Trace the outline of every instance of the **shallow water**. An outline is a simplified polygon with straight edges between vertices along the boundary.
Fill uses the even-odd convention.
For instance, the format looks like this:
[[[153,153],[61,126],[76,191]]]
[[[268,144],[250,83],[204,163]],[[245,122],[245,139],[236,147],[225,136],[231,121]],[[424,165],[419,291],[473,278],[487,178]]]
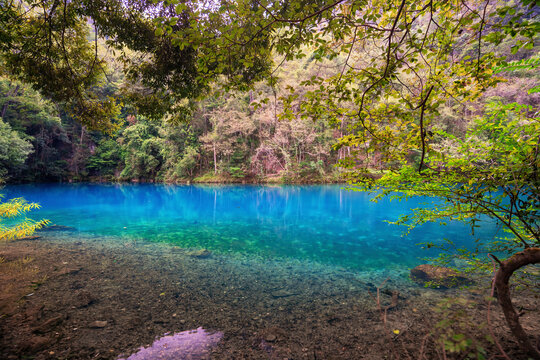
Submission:
[[[347,190],[338,185],[296,186],[278,186],[228,185],[224,186],[131,184],[126,185],[78,184],[7,185],[3,190],[7,199],[22,196],[29,201],[41,203],[42,209],[32,212],[31,217],[49,219],[52,223],[74,227],[80,236],[94,235],[122,241],[130,239],[169,243],[184,248],[205,248],[217,253],[268,259],[289,259],[313,262],[362,271],[402,269],[414,266],[424,257],[435,254],[435,250],[423,250],[417,243],[441,241],[445,237],[457,245],[472,246],[475,238],[492,238],[497,230],[494,223],[484,222],[473,237],[465,225],[453,223],[447,225],[427,224],[415,230],[408,236],[403,236],[403,228],[386,223],[425,203],[431,204],[433,199],[421,198],[401,202],[385,200],[374,203],[370,194]]]
[[[24,305],[3,325],[0,321],[0,358],[21,358],[50,359],[52,353],[59,358],[92,359],[147,359],[165,358],[194,359],[379,359],[392,357],[389,341],[401,341],[413,359],[440,318],[434,310],[442,299],[464,297],[469,301],[481,302],[489,292],[489,278],[474,277],[475,288],[441,290],[425,288],[412,282],[408,276],[410,267],[426,261],[420,258],[436,254],[436,249],[422,250],[418,243],[440,241],[445,236],[457,245],[472,246],[476,237],[491,239],[497,231],[495,223],[484,222],[472,237],[467,226],[453,223],[443,227],[436,224],[422,226],[407,237],[402,237],[402,228],[386,223],[432,199],[416,199],[406,202],[371,202],[372,195],[344,190],[339,186],[204,186],[56,184],[7,186],[3,191],[8,199],[18,195],[41,204],[43,208],[30,214],[35,218],[49,218],[52,223],[73,228],[56,227],[39,233],[41,239],[11,242],[0,249],[7,259],[15,259],[15,255],[29,257],[32,266],[42,271],[37,279],[40,285],[25,297]],[[527,325],[531,329],[537,329],[538,313],[531,310]],[[504,336],[503,316],[499,313],[496,319],[500,336]],[[422,358],[436,358],[434,347]],[[527,309],[535,309],[536,303],[527,300]],[[195,249],[210,249],[204,257]],[[386,310],[382,323],[381,306]],[[478,337],[485,339],[486,331]]]

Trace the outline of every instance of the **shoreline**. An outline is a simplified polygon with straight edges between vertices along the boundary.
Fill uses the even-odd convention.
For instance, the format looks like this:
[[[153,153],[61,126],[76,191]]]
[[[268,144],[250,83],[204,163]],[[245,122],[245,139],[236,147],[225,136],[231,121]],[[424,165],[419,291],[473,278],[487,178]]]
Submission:
[[[184,184],[244,184],[267,185],[312,185],[335,184],[349,184],[345,177],[341,175],[337,177],[333,175],[322,177],[296,179],[285,176],[270,176],[259,178],[257,177],[235,178],[219,175],[201,174],[203,175],[189,179],[178,179],[174,181],[167,181],[159,179],[121,179],[113,177],[91,177],[79,179],[80,178],[69,178],[60,180],[20,182],[14,181],[8,181],[6,185],[26,184],[57,183],[88,183],[121,184],[128,184],[147,183],[179,185]],[[369,176],[376,179],[382,176],[380,172],[372,171]]]
[[[78,180],[70,179],[63,181],[24,182],[8,182],[4,184],[6,185],[37,184],[68,184],[85,183],[108,184],[154,184],[177,185],[194,185],[199,184],[218,185],[222,184],[241,185],[311,185],[349,184],[345,181],[285,181],[269,179],[265,180],[244,180],[224,179],[206,180],[200,181],[196,179],[192,180],[164,181],[148,179],[117,180],[97,179],[88,179]]]

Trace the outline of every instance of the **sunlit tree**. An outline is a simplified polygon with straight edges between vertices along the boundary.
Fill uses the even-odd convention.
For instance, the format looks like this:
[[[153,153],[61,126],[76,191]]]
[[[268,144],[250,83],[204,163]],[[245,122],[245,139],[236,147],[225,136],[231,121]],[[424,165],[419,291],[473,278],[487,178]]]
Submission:
[[[39,205],[35,203],[30,203],[21,198],[15,198],[0,203],[0,242],[8,241],[26,237],[32,235],[36,230],[40,229],[48,224],[49,220],[42,220],[38,221],[30,219],[25,216],[28,212],[34,209],[38,209]]]

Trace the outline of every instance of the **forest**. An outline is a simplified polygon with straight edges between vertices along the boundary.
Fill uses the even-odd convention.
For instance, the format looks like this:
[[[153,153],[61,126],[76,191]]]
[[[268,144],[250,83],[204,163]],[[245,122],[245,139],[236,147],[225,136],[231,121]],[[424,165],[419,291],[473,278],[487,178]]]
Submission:
[[[90,121],[82,121],[69,109],[71,100],[44,96],[37,85],[15,73],[28,71],[20,61],[11,65],[7,59],[0,84],[0,102],[3,125],[1,175],[6,182],[108,181],[179,182],[342,182],[344,169],[338,163],[359,150],[360,145],[340,143],[346,136],[354,133],[354,122],[343,116],[337,120],[329,113],[286,116],[285,107],[299,106],[300,100],[318,89],[318,79],[327,79],[341,73],[346,58],[362,61],[377,45],[350,47],[349,53],[339,53],[322,59],[316,48],[306,49],[306,56],[282,60],[277,53],[269,55],[275,66],[271,80],[252,81],[251,89],[228,89],[225,78],[204,89],[205,96],[180,99],[173,111],[163,109],[166,105],[148,97],[143,104],[140,86],[144,79],[135,80],[129,77],[135,66],[172,66],[167,71],[174,71],[173,64],[158,64],[162,59],[154,59],[155,64],[129,64],[134,53],[121,46],[122,55],[118,54],[105,38],[97,37],[96,30],[88,21],[81,30],[88,41],[96,39],[94,46],[97,54],[104,65],[103,70],[91,86],[91,92],[98,103],[113,100],[117,117],[105,132]],[[506,40],[494,47],[496,56],[526,65],[497,71],[498,85],[481,93],[474,102],[465,104],[456,98],[446,100],[438,106],[434,129],[458,137],[464,135],[471,123],[491,103],[534,105],[538,103],[538,94],[530,92],[538,83],[538,72],[533,70],[538,65],[538,48],[534,45],[517,48],[512,40]],[[358,154],[357,158],[368,161],[364,165],[373,173],[389,168],[383,149],[374,148],[372,153]],[[411,161],[421,161],[418,149],[411,149],[408,155]],[[463,56],[474,49],[474,44],[458,50],[457,56]]]
[[[280,105],[271,88],[261,83],[251,92],[213,96],[197,102],[187,120],[179,122],[166,118],[154,120],[138,114],[128,105],[121,109],[121,126],[111,134],[91,130],[79,123],[53,103],[44,99],[30,87],[6,78],[2,80],[2,102],[6,153],[3,157],[2,172],[4,179],[9,182],[107,181],[162,182],[172,183],[179,182],[334,182],[340,180],[339,171],[335,166],[345,150],[333,150],[332,147],[343,132],[322,120],[280,121],[277,117]],[[291,83],[298,80],[297,70],[310,64],[297,63],[287,65]],[[272,97],[272,102],[255,108],[252,102]],[[110,93],[117,95],[122,83],[111,85]],[[275,89],[277,95],[284,90]]]
[[[281,120],[280,115],[283,108],[282,97],[288,93],[288,87],[324,73],[337,70],[339,59],[334,60],[323,65],[315,63],[313,58],[283,63],[279,70],[280,82],[271,85],[262,81],[256,82],[250,90],[224,92],[216,83],[209,89],[204,98],[183,100],[184,111],[155,116],[153,107],[148,114],[132,96],[138,90],[122,70],[122,63],[119,56],[114,56],[104,40],[96,41],[97,51],[104,56],[107,69],[103,78],[92,87],[99,102],[114,98],[119,113],[113,128],[96,130],[69,112],[65,102],[52,100],[43,96],[30,85],[6,74],[1,79],[1,101],[3,130],[2,179],[9,182],[116,181],[184,183],[189,182],[336,182],[342,180],[336,163],[345,157],[346,149],[332,149],[338,139],[345,134],[345,124],[337,127],[324,118],[313,119]],[[88,25],[88,37],[93,39],[92,30]]]
[[[492,288],[488,296],[488,324],[492,299],[497,299],[509,330],[523,355],[540,359],[539,347],[520,325],[520,315],[512,305],[510,278],[514,275],[525,288],[537,292],[538,273],[523,270],[540,262],[540,87],[539,2],[532,0],[453,0],[447,1],[285,0],[194,1],[172,0],[0,0],[0,179],[3,184],[46,183],[134,183],[347,184],[355,190],[375,193],[373,201],[434,198],[441,202],[431,207],[417,207],[388,223],[405,226],[407,234],[426,224],[456,222],[467,224],[473,236],[482,221],[491,220],[504,235],[474,239],[474,247],[460,247],[451,239],[427,241],[421,245],[427,249],[439,249],[437,265],[452,266],[462,273],[493,274]],[[483,347],[458,335],[437,334],[429,351],[446,360],[446,352],[465,358],[489,358]],[[24,239],[49,225],[48,220],[27,220],[13,229],[2,225],[1,240]],[[18,199],[0,204],[0,217],[13,218],[38,208],[37,204]],[[487,338],[495,357],[511,358],[491,334]],[[210,257],[207,248],[187,251],[188,259]],[[386,313],[400,297],[395,293],[381,318],[386,327]],[[275,300],[290,297],[290,292],[273,292]],[[280,337],[273,333],[267,344]],[[218,200],[214,192],[214,217]]]

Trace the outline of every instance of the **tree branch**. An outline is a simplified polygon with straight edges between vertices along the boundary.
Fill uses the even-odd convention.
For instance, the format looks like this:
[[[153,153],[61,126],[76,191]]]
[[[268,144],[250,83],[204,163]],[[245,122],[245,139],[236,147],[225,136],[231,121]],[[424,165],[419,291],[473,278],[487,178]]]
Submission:
[[[422,151],[421,158],[418,171],[421,172],[423,167],[425,156],[426,147],[425,142],[425,133],[423,121],[424,118],[425,108],[427,101],[434,87],[434,85],[432,85],[428,90],[426,95],[422,101],[420,105],[421,109],[420,122],[420,134],[422,147]]]
[[[528,355],[534,359],[540,359],[540,351],[531,344],[530,340],[520,324],[519,320],[519,316],[516,312],[511,301],[509,286],[509,280],[515,271],[527,265],[540,263],[540,248],[536,247],[527,249],[513,255],[508,259],[501,263],[499,269],[495,275],[495,285],[499,302],[511,331],[521,347]]]

